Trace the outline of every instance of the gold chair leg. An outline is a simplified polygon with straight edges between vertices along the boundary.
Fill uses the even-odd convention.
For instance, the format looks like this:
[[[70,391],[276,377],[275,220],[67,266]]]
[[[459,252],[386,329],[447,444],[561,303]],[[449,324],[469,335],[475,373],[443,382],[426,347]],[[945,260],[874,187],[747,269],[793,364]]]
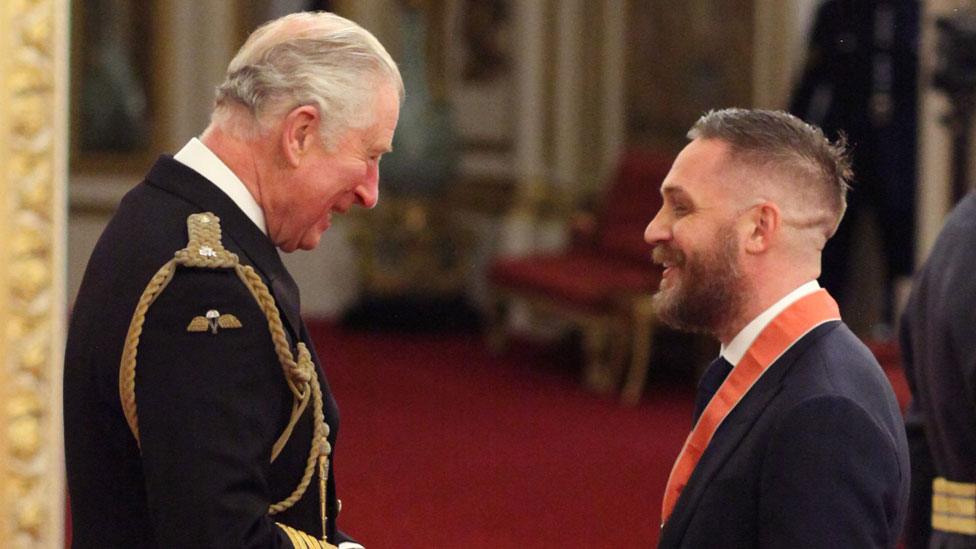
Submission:
[[[593,322],[583,326],[582,341],[584,356],[584,383],[587,388],[597,393],[604,394],[609,392],[612,388],[605,362],[608,331],[606,325],[600,322]]]
[[[508,340],[508,327],[507,302],[505,298],[500,296],[493,296],[489,301],[485,322],[485,338],[489,353],[496,356],[501,354],[507,348]]]
[[[584,369],[584,383],[588,389],[600,394],[607,394],[615,391],[619,386],[627,350],[627,341],[625,337],[621,337],[625,331],[617,320],[604,318],[587,324],[583,326],[583,347],[585,360]]]
[[[625,383],[621,393],[621,401],[628,405],[636,405],[642,396],[648,372],[655,325],[652,300],[650,296],[643,296],[634,301],[632,308],[631,331],[631,362]]]

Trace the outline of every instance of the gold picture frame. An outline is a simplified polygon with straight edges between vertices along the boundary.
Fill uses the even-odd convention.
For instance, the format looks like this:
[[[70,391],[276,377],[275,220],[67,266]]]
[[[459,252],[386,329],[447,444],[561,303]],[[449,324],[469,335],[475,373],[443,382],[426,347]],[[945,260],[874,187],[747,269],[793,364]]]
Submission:
[[[93,174],[141,173],[151,164],[164,144],[160,141],[166,133],[161,126],[165,123],[161,94],[165,87],[163,82],[159,82],[166,48],[160,39],[165,18],[160,12],[164,6],[157,0],[134,2],[126,0],[87,0],[83,2],[72,2],[71,40],[72,44],[70,132],[70,166],[72,173]]]
[[[4,134],[0,140],[0,202],[4,211],[0,220],[0,358],[0,548],[64,548],[65,500],[61,408],[61,371],[65,314],[64,279],[66,207],[67,117],[68,0],[13,0],[0,4],[0,131]]]

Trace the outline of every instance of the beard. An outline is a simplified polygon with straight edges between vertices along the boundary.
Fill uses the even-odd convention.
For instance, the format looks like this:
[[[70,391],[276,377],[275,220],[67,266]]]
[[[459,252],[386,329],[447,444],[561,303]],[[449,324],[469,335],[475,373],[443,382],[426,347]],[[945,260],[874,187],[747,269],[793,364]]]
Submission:
[[[673,273],[670,286],[665,289],[663,280],[657,293],[653,297],[654,309],[659,319],[673,328],[683,331],[714,334],[739,315],[747,296],[746,287],[738,268],[738,256],[734,233],[730,227],[724,227],[717,232],[725,235],[713,248],[695,256],[689,256],[681,251],[662,244],[653,249],[653,258],[656,264],[667,263],[680,269],[680,273]]]

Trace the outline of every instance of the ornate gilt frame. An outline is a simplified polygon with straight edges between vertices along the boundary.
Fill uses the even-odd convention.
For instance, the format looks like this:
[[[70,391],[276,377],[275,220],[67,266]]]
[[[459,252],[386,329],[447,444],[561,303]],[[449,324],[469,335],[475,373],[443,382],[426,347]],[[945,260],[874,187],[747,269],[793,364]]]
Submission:
[[[68,0],[6,0],[0,6],[0,171],[0,345],[0,548],[64,547],[64,486],[61,408],[61,369],[65,312],[64,268],[65,263]]]

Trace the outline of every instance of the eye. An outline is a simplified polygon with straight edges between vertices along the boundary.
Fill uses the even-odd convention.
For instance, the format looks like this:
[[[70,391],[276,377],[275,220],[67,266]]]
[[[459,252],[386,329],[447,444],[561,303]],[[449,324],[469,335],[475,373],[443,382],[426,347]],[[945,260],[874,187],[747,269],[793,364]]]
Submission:
[[[687,215],[691,210],[690,206],[680,202],[672,204],[671,209],[675,216],[680,217]]]

